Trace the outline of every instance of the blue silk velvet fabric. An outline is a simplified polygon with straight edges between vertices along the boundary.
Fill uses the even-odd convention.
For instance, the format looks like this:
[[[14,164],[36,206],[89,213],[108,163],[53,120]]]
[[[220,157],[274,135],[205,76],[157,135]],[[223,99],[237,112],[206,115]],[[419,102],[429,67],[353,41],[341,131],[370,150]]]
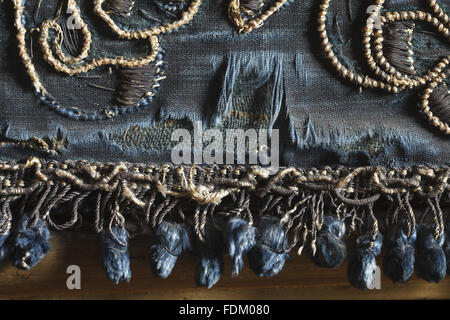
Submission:
[[[297,1],[269,18],[262,27],[248,34],[239,34],[228,18],[226,12],[227,0],[205,0],[191,24],[170,34],[159,36],[166,66],[166,76],[155,99],[148,108],[109,120],[83,121],[68,118],[56,113],[41,102],[33,92],[31,82],[19,57],[13,19],[13,9],[10,1],[4,0],[0,6],[0,125],[3,139],[23,140],[56,136],[58,130],[69,143],[54,159],[84,159],[93,161],[170,162],[170,144],[165,137],[155,137],[161,124],[170,120],[190,129],[192,121],[201,121],[205,128],[254,128],[259,127],[280,129],[281,164],[305,167],[329,165],[381,165],[388,166],[441,165],[450,164],[449,139],[430,125],[419,111],[419,96],[422,89],[411,89],[398,94],[392,94],[372,89],[362,90],[339,77],[324,58],[317,30],[317,17],[320,0]],[[93,87],[91,83],[113,88],[117,85],[116,72],[105,67],[89,72],[95,79],[68,76],[57,72],[42,59],[42,50],[34,37],[33,62],[42,81],[51,95],[62,105],[88,110],[114,104],[114,93]],[[337,55],[349,66],[370,75],[362,52],[361,31],[367,18],[366,9],[370,1],[350,1],[351,11],[346,0],[332,0],[327,27]],[[92,0],[78,0],[82,15],[86,20],[93,35],[93,49],[88,58],[121,55],[128,57],[140,57],[146,54],[146,41],[119,40],[93,12]],[[441,57],[448,54],[450,46],[438,36],[423,33],[414,35],[415,58],[418,65],[425,70]],[[39,27],[43,20],[54,18],[59,0],[44,0],[37,19],[34,12],[37,1],[26,1],[26,30]],[[33,155],[48,159],[45,153],[11,144],[0,145],[0,160],[17,161]],[[398,10],[424,9],[425,0],[386,1],[385,9]],[[247,121],[227,120],[222,115],[233,110],[267,115],[266,120]],[[121,22],[145,29],[149,22],[135,14]],[[152,12],[151,1],[136,0],[136,6]],[[446,3],[441,6],[448,12]],[[30,51],[30,39],[26,40]]]

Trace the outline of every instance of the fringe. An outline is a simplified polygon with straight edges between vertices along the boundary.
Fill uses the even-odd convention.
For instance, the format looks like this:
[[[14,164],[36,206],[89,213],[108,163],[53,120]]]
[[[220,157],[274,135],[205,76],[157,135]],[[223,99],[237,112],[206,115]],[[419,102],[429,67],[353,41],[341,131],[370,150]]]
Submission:
[[[209,287],[218,282],[223,272],[223,256],[227,253],[231,256],[234,276],[240,272],[244,263],[243,256],[248,256],[250,266],[259,276],[272,276],[280,272],[293,249],[299,254],[307,250],[318,266],[335,267],[343,262],[347,254],[346,242],[355,234],[358,238],[355,250],[350,253],[349,273],[350,282],[360,289],[370,288],[374,279],[376,260],[384,243],[386,252],[383,267],[386,274],[394,281],[407,281],[413,272],[414,264],[423,278],[429,281],[440,282],[448,271],[450,227],[448,210],[450,206],[449,166],[433,167],[389,168],[377,167],[309,169],[281,168],[274,176],[262,167],[218,165],[187,167],[183,166],[75,161],[56,162],[32,158],[22,163],[0,162],[0,256],[10,253],[14,265],[20,268],[30,268],[39,262],[48,251],[49,229],[65,230],[90,219],[104,246],[103,263],[108,276],[116,283],[122,280],[129,281],[131,274],[129,262],[127,221],[137,221],[142,225],[150,225],[155,230],[156,242],[150,245],[151,268],[154,274],[164,278],[169,276],[179,256],[185,250],[193,250],[199,254],[196,276],[197,284]]]

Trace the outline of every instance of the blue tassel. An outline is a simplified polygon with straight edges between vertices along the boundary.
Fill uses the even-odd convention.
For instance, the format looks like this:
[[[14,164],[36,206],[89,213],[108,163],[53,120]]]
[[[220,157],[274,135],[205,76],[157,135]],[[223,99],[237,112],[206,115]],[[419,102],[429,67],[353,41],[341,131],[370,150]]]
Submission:
[[[10,233],[9,229],[6,233],[0,235],[0,248],[2,248],[4,246],[5,242],[7,239]],[[1,214],[0,216],[0,221],[1,219]]]
[[[450,275],[450,220],[449,223],[447,224],[446,233],[445,250],[447,269],[447,274]]]
[[[415,256],[415,248],[414,248],[417,237],[417,231],[415,229],[412,235],[408,238],[404,232],[405,223],[403,221],[402,223],[392,226],[388,232],[388,236],[386,238],[386,244],[387,250],[383,260],[383,272],[394,282],[406,282],[412,275],[414,270]]]
[[[222,256],[225,250],[225,246],[224,239],[222,238],[222,234],[214,225],[213,221],[209,220],[206,225],[205,236],[205,242],[201,242],[198,238],[196,242],[197,248],[200,255],[197,264],[195,278],[198,285],[210,288],[218,282],[223,272],[223,260]]]
[[[41,259],[50,251],[50,245],[48,241],[50,234],[48,227],[40,218],[32,228],[28,228],[29,218],[27,215],[22,217],[12,243],[13,257],[12,256],[13,265],[20,269],[29,270],[41,261]]]
[[[150,250],[151,262],[151,267],[153,274],[162,278],[166,278],[170,275],[177,260],[182,251],[191,248],[188,233],[184,225],[168,222],[162,222],[158,227],[156,231],[157,243],[151,246]]]
[[[282,269],[286,260],[289,256],[284,249],[285,239],[283,230],[279,219],[271,216],[263,216],[256,226],[257,232],[257,243],[249,252],[249,258],[250,266],[257,275],[266,277],[273,276],[279,273]]]
[[[317,236],[316,243],[316,250],[315,255],[312,256],[314,262],[318,265],[324,267],[333,268],[339,266],[345,259],[347,252],[345,243],[341,239],[345,233],[345,223],[341,221],[336,217],[332,216],[324,216],[324,222]]]
[[[424,280],[437,283],[444,279],[446,274],[446,259],[444,251],[442,247],[445,241],[445,233],[437,240],[433,237],[433,228],[429,226],[420,226],[418,234],[418,242],[417,269],[419,274]]]
[[[380,254],[383,240],[382,234],[378,233],[375,241],[373,247],[369,250],[370,239],[367,235],[359,237],[357,240],[357,244],[356,249],[349,262],[348,271],[349,282],[356,288],[365,289],[373,288],[376,280],[376,272],[377,268],[376,261],[376,257]]]
[[[198,285],[207,287],[209,289],[218,282],[223,272],[223,261],[221,256],[204,254],[200,258],[198,262],[196,273],[196,281]]]
[[[229,220],[227,228],[228,251],[232,261],[232,275],[235,276],[239,274],[243,267],[243,255],[247,253],[256,243],[256,228],[248,225],[248,224],[245,220],[238,218],[233,218]]]
[[[100,238],[103,248],[103,265],[107,275],[110,280],[117,284],[122,280],[129,282],[131,278],[130,259],[128,249],[128,239],[129,235],[126,229],[115,226],[111,227],[112,235],[108,230],[100,232]]]
[[[2,262],[8,254],[9,250],[8,251],[8,247],[5,243],[10,233],[9,231],[2,235],[0,237],[0,267],[2,263]],[[0,218],[1,220],[1,216]]]
[[[8,254],[9,251],[7,246],[5,245],[0,247],[0,267],[2,264],[2,262]]]
[[[10,230],[8,229],[5,233],[0,235],[0,266],[1,264],[1,263],[7,255],[8,251],[8,247],[7,246],[5,243],[8,238],[10,234]],[[0,222],[2,219],[2,214],[0,214]]]

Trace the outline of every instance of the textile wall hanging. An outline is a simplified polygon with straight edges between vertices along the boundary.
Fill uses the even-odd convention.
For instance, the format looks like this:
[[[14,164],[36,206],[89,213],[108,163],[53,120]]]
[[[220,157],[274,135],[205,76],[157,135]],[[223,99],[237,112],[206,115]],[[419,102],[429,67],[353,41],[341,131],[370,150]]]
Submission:
[[[80,227],[97,233],[104,249],[102,261],[108,277],[115,282],[131,279],[128,240],[141,231],[150,229],[148,256],[153,274],[168,278],[179,256],[190,249],[199,257],[194,274],[198,285],[212,287],[225,271],[237,275],[246,263],[262,277],[277,275],[293,254],[309,254],[318,266],[333,268],[349,258],[348,275],[351,285],[365,290],[374,283],[377,255],[385,251],[381,270],[395,282],[406,282],[414,272],[427,281],[440,282],[450,271],[450,147],[450,93],[448,88],[450,69],[450,6],[446,0],[149,0],[3,0],[0,7],[0,259],[24,270],[34,267],[50,251],[49,239],[52,233]],[[232,259],[232,270],[224,270],[223,259]]]

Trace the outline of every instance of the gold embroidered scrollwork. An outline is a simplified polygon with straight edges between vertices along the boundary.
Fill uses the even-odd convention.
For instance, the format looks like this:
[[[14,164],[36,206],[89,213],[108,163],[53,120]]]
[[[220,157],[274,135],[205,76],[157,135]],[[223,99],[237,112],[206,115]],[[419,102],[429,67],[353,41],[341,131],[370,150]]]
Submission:
[[[318,30],[321,39],[321,43],[325,56],[329,60],[339,76],[361,87],[368,88],[378,88],[393,93],[397,93],[406,89],[427,86],[422,97],[422,110],[432,124],[445,134],[450,134],[449,117],[450,107],[448,90],[438,97],[435,94],[433,101],[429,100],[434,88],[443,83],[449,71],[450,53],[444,57],[432,68],[422,75],[409,74],[399,71],[384,53],[384,44],[385,40],[383,28],[391,24],[401,22],[421,22],[431,25],[446,41],[450,42],[450,22],[448,16],[435,0],[427,0],[431,12],[415,11],[400,11],[380,13],[386,0],[376,0],[375,6],[378,10],[372,10],[363,31],[364,56],[368,65],[376,77],[372,77],[347,68],[335,54],[326,29],[328,9],[332,0],[322,0],[318,20],[319,25]],[[377,27],[375,22],[380,22]]]

